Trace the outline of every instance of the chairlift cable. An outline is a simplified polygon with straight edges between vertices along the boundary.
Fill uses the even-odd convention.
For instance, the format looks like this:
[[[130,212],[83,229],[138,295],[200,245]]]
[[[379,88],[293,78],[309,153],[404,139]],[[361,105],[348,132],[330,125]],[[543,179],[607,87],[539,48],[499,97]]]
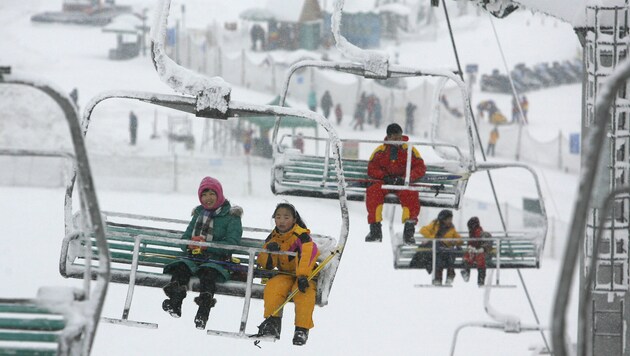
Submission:
[[[520,159],[521,144],[522,138],[522,132],[523,122],[525,118],[518,94],[515,87],[512,76],[509,70],[502,46],[499,39],[492,16],[489,12],[488,14],[493,31],[502,59],[507,76],[509,80],[512,91],[513,99],[517,105],[519,112],[520,116],[519,125],[519,132],[517,141],[517,145],[516,160],[519,161]]]
[[[456,45],[445,0],[441,0],[443,6],[448,28],[455,57],[458,68],[460,78],[464,81],[463,75]],[[490,171],[486,171],[490,183],[495,202],[504,232],[507,236],[507,229],[495,188]],[[518,274],[537,325],[541,324],[534,305],[529,294],[525,281],[522,276],[520,269],[516,269]],[[487,159],[483,146],[474,114],[471,105],[470,109],[474,130],[481,149],[481,153],[484,163]],[[541,335],[547,349],[551,351],[551,349],[544,333],[541,329]],[[512,80],[510,76],[510,80],[513,86]],[[520,107],[520,101],[519,103],[519,109]],[[521,111],[522,116],[522,108]]]
[[[505,57],[503,49],[495,27],[493,19],[491,14],[488,14],[493,30],[496,42],[501,55],[505,70],[511,86],[512,92],[513,97],[517,105],[521,119],[519,124],[519,128],[517,148],[516,159],[519,161],[522,142],[522,124],[525,117],[520,100],[518,98],[518,94],[515,87],[512,76],[508,68],[509,68],[507,61]],[[553,205],[556,216],[560,216],[555,199],[551,195],[551,200]],[[551,189],[544,173],[545,172],[540,171],[548,191],[551,191]],[[538,155],[534,152],[536,159]]]

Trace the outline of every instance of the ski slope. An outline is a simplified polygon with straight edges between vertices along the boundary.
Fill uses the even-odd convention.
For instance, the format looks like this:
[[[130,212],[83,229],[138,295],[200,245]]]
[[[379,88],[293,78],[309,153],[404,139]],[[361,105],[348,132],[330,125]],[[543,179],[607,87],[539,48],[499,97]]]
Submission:
[[[459,324],[475,321],[491,321],[483,311],[483,290],[457,276],[453,289],[414,288],[415,284],[430,282],[426,271],[397,271],[392,268],[392,254],[386,227],[382,244],[366,244],[363,240],[368,228],[364,203],[350,202],[350,235],[330,297],[330,305],[314,310],[315,326],[306,345],[298,349],[292,345],[293,307],[286,307],[281,341],[262,344],[260,350],[249,341],[212,337],[194,328],[193,318],[196,310],[192,294],[184,300],[182,319],[173,319],[161,310],[162,290],[137,287],[129,319],[158,323],[159,330],[139,329],[100,323],[92,355],[188,355],[193,354],[268,355],[378,355],[401,354],[449,355],[453,333]],[[47,78],[68,91],[79,87],[79,104],[83,107],[91,97],[105,90],[139,90],[170,93],[168,87],[159,81],[147,56],[124,62],[107,61],[107,50],[115,45],[115,37],[96,28],[33,24],[28,20],[33,13],[58,9],[59,3],[42,0],[5,0],[0,3],[0,23],[4,29],[0,44],[0,64]],[[252,194],[248,194],[245,157],[236,155],[222,156],[196,152],[194,158],[210,163],[181,171],[177,193],[172,191],[169,182],[154,185],[121,175],[125,165],[94,173],[101,209],[188,220],[191,208],[197,205],[196,189],[203,174],[211,175],[223,182],[225,197],[244,208],[243,225],[273,229],[271,214],[276,203],[287,199],[296,206],[313,232],[338,236],[341,217],[337,201],[273,196],[269,189],[269,161],[252,160]],[[0,187],[0,259],[2,297],[32,297],[42,285],[80,285],[82,281],[61,279],[57,268],[63,231],[63,192],[62,188]],[[165,139],[149,140],[152,130],[153,108],[132,102],[106,103],[96,111],[100,118],[91,126],[87,141],[91,154],[118,156],[122,162],[157,162],[170,160]],[[499,34],[507,37],[504,44],[510,64],[520,61],[530,64],[574,57],[580,45],[569,25],[521,11],[497,22]],[[573,85],[532,93],[529,130],[542,136],[560,128],[579,132],[581,87]],[[530,348],[544,345],[539,333],[507,334],[493,330],[465,329],[458,340],[456,355],[531,355]],[[502,67],[487,18],[470,16],[453,19],[462,63],[477,62],[483,72]],[[448,36],[440,13],[435,42],[384,43],[386,52],[399,51],[401,65],[455,67]],[[558,232],[554,244],[556,256],[544,258],[541,269],[522,271],[542,325],[549,326],[563,236]],[[578,177],[551,170],[537,169],[543,176],[543,188],[549,214],[564,222],[569,220]],[[189,22],[234,19],[240,10],[255,5],[256,1],[212,1],[187,1]],[[520,317],[523,323],[535,323],[521,287],[492,290],[491,304],[501,312]],[[242,299],[220,296],[210,315],[208,328],[236,332],[240,322]],[[120,317],[126,293],[126,285],[111,284],[102,316]],[[338,129],[340,137],[382,139],[385,130],[368,127],[364,132],[350,131],[348,117]],[[268,103],[275,93],[256,93],[234,86],[233,100]],[[127,113],[134,109],[140,118],[137,147],[127,146]],[[471,182],[466,198],[492,203],[492,196],[486,184]],[[252,333],[262,320],[262,301],[253,301],[247,330]],[[575,282],[568,320],[570,338],[575,339],[577,286]],[[474,100],[491,97],[508,113],[510,96],[474,92]],[[501,284],[520,284],[515,271],[501,271]],[[521,176],[497,181],[503,192],[520,183]],[[421,218],[424,223],[437,215],[437,209],[422,209]],[[152,1],[120,1],[142,8]],[[33,211],[46,211],[37,217],[37,224],[28,223]],[[13,106],[0,96],[1,107],[5,113]],[[159,133],[166,128],[165,120],[159,121]],[[202,124],[196,124],[196,133],[200,139]],[[397,214],[396,229],[401,230]],[[156,173],[156,181],[165,178]]]

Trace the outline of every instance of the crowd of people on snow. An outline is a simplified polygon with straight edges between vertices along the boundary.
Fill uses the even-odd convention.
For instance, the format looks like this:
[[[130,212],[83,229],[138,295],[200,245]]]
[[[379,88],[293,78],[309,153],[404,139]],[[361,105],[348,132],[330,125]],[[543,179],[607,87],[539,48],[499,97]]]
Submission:
[[[360,96],[355,106],[352,118],[349,124],[354,130],[364,130],[364,125],[373,125],[374,128],[380,128],[383,123],[383,105],[380,98],[376,94],[363,91]],[[328,120],[333,112],[337,125],[341,125],[343,118],[343,109],[340,103],[334,103],[329,90],[325,90],[320,99],[318,104],[316,91],[312,88],[307,95],[307,103],[309,110],[317,112],[319,107],[324,115]],[[418,106],[410,102],[405,106],[405,131],[409,134],[414,134],[415,111]]]

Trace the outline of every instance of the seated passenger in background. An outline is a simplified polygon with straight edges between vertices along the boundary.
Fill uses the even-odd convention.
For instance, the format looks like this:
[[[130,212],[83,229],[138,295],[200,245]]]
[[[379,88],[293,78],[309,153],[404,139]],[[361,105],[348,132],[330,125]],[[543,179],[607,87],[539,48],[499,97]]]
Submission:
[[[477,283],[479,286],[483,286],[485,282],[486,272],[486,252],[491,251],[492,245],[492,241],[469,241],[467,249],[463,257],[463,260],[466,268],[461,271],[463,279],[467,282],[470,277],[470,267],[476,267],[478,272],[478,278]],[[469,232],[469,237],[473,239],[488,238],[493,236],[490,233],[483,231],[478,217],[471,217],[467,224]]]
[[[424,237],[428,238],[441,239],[436,245],[436,269],[435,277],[433,281],[433,285],[442,285],[443,268],[447,268],[447,274],[446,285],[452,285],[455,276],[455,272],[453,267],[455,256],[452,250],[462,244],[460,236],[455,229],[452,223],[453,214],[451,210],[441,210],[436,219],[420,229],[420,234]],[[421,246],[433,247],[433,243],[427,242]],[[430,263],[427,269],[431,274],[432,268]]]

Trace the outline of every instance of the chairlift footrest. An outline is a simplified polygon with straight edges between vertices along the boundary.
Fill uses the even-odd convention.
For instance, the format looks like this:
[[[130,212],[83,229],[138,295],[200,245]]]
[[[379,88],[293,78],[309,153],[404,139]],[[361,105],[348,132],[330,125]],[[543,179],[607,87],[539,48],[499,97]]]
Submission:
[[[112,324],[128,326],[131,327],[135,327],[149,329],[158,329],[158,324],[156,323],[143,322],[139,321],[134,321],[125,319],[121,319],[105,317],[101,317],[101,321],[104,322]]]

